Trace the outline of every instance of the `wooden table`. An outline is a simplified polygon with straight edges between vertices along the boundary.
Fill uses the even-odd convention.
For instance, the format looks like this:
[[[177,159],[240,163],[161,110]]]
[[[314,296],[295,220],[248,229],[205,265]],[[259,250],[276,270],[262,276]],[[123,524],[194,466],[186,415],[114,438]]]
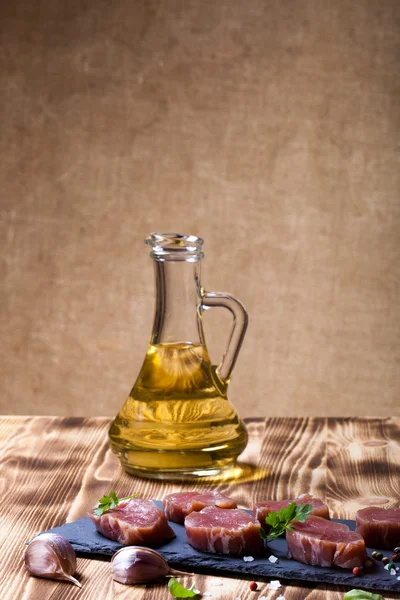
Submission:
[[[24,543],[38,532],[81,517],[105,493],[115,490],[119,496],[138,492],[145,497],[159,498],[182,487],[177,483],[167,483],[133,478],[122,471],[116,458],[109,449],[107,441],[108,418],[3,417],[0,421],[1,457],[1,494],[0,529],[2,541],[0,597],[4,600],[91,599],[95,600],[128,599],[172,599],[165,585],[137,586],[133,588],[116,583],[111,579],[109,562],[78,558],[77,576],[83,586],[81,590],[73,585],[29,577],[23,563]],[[218,483],[217,489],[233,497],[239,506],[246,507],[261,499],[290,497],[308,491],[326,501],[334,518],[353,518],[357,509],[369,504],[400,507],[400,419],[391,418],[351,419],[277,419],[249,419],[249,444],[241,460],[267,469],[269,474],[260,479],[250,477],[239,482]],[[345,589],[329,589],[325,586],[283,586],[278,592],[268,591],[266,582],[259,582],[260,593],[249,591],[249,581],[225,578],[223,587],[210,587],[211,577],[195,575],[196,587],[213,594],[213,600],[256,599],[263,595],[272,600],[283,594],[286,600],[342,599]],[[386,593],[385,600],[400,597]],[[191,580],[185,578],[182,583],[189,585]],[[206,486],[196,483],[196,489]]]

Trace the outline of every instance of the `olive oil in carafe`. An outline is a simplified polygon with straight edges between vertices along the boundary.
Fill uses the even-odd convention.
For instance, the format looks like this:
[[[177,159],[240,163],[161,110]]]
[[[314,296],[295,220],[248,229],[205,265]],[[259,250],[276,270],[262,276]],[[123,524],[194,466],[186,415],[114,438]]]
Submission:
[[[160,478],[166,473],[183,475],[186,469],[192,473],[198,470],[199,476],[204,471],[229,466],[245,448],[247,443],[247,433],[245,427],[227,398],[226,393],[227,383],[220,380],[211,362],[205,345],[185,342],[150,344],[142,367],[131,393],[111,426],[109,434],[112,448],[120,457],[123,467],[130,473],[153,477],[160,473]]]

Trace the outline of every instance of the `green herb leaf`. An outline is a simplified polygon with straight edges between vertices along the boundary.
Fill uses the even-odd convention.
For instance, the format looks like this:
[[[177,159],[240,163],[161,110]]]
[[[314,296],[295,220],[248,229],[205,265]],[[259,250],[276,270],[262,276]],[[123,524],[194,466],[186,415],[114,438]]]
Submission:
[[[101,516],[109,510],[116,508],[120,502],[139,496],[138,494],[118,499],[116,492],[112,491],[109,496],[105,495],[99,500],[94,510],[94,515]]]
[[[273,511],[274,512],[270,512],[266,518],[266,523],[270,525],[273,527],[277,526],[279,522],[278,514],[277,513]]]
[[[260,536],[263,540],[267,540],[267,535],[264,529],[262,527],[260,530]]]
[[[270,526],[270,530],[267,534],[264,529],[261,529],[260,536],[267,544],[282,535],[287,530],[293,530],[292,524],[297,521],[304,523],[308,517],[312,509],[311,504],[301,504],[297,505],[294,501],[285,508],[280,509],[279,512],[271,511],[267,516],[265,520],[266,524]]]
[[[355,589],[348,591],[344,596],[344,600],[384,600],[383,596],[379,594],[375,594],[367,591]]]
[[[114,491],[110,493],[110,498],[111,498],[114,505],[117,506],[118,504],[118,498],[115,492]]]
[[[312,509],[312,506],[308,504],[304,505],[299,505],[297,508],[295,516],[295,520],[304,523],[307,519]]]
[[[186,588],[176,580],[178,579],[171,577],[168,583],[168,588],[171,594],[176,598],[191,598],[197,596],[201,594],[201,592],[195,588],[194,582],[189,589]]]

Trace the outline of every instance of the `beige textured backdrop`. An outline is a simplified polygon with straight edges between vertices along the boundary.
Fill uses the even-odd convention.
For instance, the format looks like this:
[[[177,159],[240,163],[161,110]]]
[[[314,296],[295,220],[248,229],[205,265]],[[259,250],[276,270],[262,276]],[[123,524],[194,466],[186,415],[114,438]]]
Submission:
[[[0,3],[1,79],[0,198],[1,291],[0,408],[5,413],[112,415],[120,408],[136,377],[148,343],[153,313],[153,271],[143,239],[151,230],[199,234],[206,239],[202,282],[207,289],[230,291],[244,301],[251,321],[230,389],[230,398],[242,415],[400,415],[400,127],[400,2],[396,0],[127,0],[16,0]],[[206,314],[210,350],[216,362],[224,346],[230,315]]]

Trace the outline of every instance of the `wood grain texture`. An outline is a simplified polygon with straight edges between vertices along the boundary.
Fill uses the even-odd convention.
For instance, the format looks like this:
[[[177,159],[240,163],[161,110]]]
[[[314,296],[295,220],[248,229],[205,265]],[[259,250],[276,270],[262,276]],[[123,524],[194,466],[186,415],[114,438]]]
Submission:
[[[183,488],[177,483],[165,483],[134,478],[122,471],[107,442],[108,419],[3,417],[0,421],[1,454],[0,463],[2,498],[12,498],[2,503],[0,514],[0,538],[7,543],[3,547],[0,589],[3,600],[128,600],[133,594],[137,600],[164,600],[169,597],[165,585],[138,586],[133,589],[111,581],[109,562],[78,558],[77,575],[83,586],[82,591],[68,584],[36,579],[27,575],[22,561],[25,542],[40,531],[82,517],[103,493],[115,489],[120,496],[137,492],[146,497],[161,498],[167,493]],[[385,502],[387,506],[400,506],[400,419],[307,419],[257,419],[248,421],[249,445],[240,460],[267,469],[268,475],[261,480],[220,484],[214,487],[236,499],[241,507],[251,507],[253,502],[268,498],[280,499],[308,491],[327,501],[335,516],[353,518],[356,510],[369,502]],[[224,578],[222,587],[212,585],[213,577],[196,575],[196,584],[202,590],[212,593],[214,600],[227,600],[250,597],[247,580]],[[344,590],[322,586],[284,586],[281,590],[287,600],[341,600]],[[260,593],[272,600],[280,594],[268,591],[267,582],[260,582]],[[190,488],[201,489],[207,486],[203,482]],[[400,597],[386,594],[386,600]]]
[[[330,420],[327,443],[328,447],[327,460],[327,501],[336,518],[351,518],[357,508],[371,505],[398,506],[400,501],[400,421],[392,419],[342,419]],[[343,480],[343,468],[346,468],[346,476]]]

